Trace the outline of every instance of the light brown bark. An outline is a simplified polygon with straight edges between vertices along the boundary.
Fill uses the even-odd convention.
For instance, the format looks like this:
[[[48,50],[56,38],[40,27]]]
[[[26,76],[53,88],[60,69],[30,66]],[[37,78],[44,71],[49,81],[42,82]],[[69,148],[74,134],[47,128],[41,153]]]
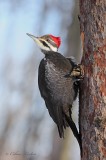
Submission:
[[[83,82],[81,82],[80,101],[80,131],[82,135],[82,139],[83,155],[82,160],[106,160],[106,27],[106,20],[105,16],[106,10],[106,5],[105,0],[80,0],[80,18],[81,32],[84,38],[84,51],[82,61],[83,66],[84,64],[84,69],[85,73]]]

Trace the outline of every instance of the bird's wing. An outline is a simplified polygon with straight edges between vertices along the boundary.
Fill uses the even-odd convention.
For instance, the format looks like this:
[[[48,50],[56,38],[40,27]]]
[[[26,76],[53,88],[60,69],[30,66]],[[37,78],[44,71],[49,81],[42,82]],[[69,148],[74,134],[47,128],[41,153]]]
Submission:
[[[63,119],[63,116],[62,107],[56,104],[55,105],[48,100],[45,100],[45,103],[50,115],[54,121],[57,125],[60,138],[64,137],[64,128],[66,128],[65,119]]]
[[[43,59],[40,64],[39,66],[38,77],[38,82],[39,88],[41,95],[45,101],[45,103],[50,115],[54,121],[57,125],[60,137],[63,137],[64,136],[63,127],[65,127],[65,121],[63,119],[63,109],[61,105],[57,103],[55,99],[53,97],[57,96],[55,95],[51,95],[53,94],[51,89],[49,88],[48,87],[47,81],[45,73],[45,67],[46,63],[44,59]]]

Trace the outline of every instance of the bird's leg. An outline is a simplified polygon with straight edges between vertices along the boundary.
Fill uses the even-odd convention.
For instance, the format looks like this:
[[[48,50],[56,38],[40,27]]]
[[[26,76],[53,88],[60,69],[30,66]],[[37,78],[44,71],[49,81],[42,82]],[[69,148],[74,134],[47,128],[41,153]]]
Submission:
[[[80,64],[76,65],[78,66],[75,66],[70,74],[71,77],[75,77],[79,79],[79,80],[83,79],[84,75],[84,66]]]
[[[75,66],[72,71],[65,75],[66,78],[70,77],[75,78],[79,80],[82,80],[84,76],[84,66],[80,64],[79,64]]]

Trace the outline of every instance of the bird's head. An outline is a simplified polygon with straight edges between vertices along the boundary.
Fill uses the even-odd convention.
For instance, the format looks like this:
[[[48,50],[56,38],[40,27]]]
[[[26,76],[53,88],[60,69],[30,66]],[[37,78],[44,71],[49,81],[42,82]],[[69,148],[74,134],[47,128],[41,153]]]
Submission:
[[[35,37],[35,36],[28,33],[26,34],[33,39],[37,44],[40,48],[41,50],[46,51],[54,51],[54,52],[58,51],[58,49],[61,43],[61,41],[60,37],[56,37],[50,34],[39,37]]]

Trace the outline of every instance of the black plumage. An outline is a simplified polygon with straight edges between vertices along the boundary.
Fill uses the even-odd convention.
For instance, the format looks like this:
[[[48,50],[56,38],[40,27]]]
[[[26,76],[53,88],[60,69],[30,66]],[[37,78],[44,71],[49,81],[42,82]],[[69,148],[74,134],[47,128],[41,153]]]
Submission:
[[[81,145],[80,134],[79,134],[75,124],[72,119],[72,115],[71,114],[73,101],[76,99],[78,91],[79,85],[79,80],[83,78],[84,73],[83,72],[83,67],[84,66],[75,64],[73,60],[69,58],[65,58],[64,56],[57,52],[58,49],[61,43],[61,38],[59,37],[54,36],[50,34],[39,37],[35,37],[35,36],[28,33],[26,34],[33,39],[45,55],[44,59],[40,62],[38,78],[39,90],[40,88],[41,95],[45,101],[45,103],[50,115],[54,121],[57,125],[60,137],[64,137],[64,129],[66,129],[69,125],[71,129],[79,144],[81,152],[82,154],[82,149]]]
[[[41,95],[45,101],[45,103],[50,115],[54,121],[57,125],[60,137],[64,137],[64,129],[69,125],[81,148],[80,140],[80,137],[75,124],[74,123],[72,119],[71,112],[71,110],[73,102],[76,98],[78,92],[78,88],[77,77],[68,76],[70,75],[70,74],[73,70],[73,68],[77,66],[74,62],[70,59],[65,58],[64,56],[59,53],[51,51],[45,52],[47,51],[43,51],[44,55],[45,53],[45,58],[41,61],[39,66],[38,81],[40,91]]]

